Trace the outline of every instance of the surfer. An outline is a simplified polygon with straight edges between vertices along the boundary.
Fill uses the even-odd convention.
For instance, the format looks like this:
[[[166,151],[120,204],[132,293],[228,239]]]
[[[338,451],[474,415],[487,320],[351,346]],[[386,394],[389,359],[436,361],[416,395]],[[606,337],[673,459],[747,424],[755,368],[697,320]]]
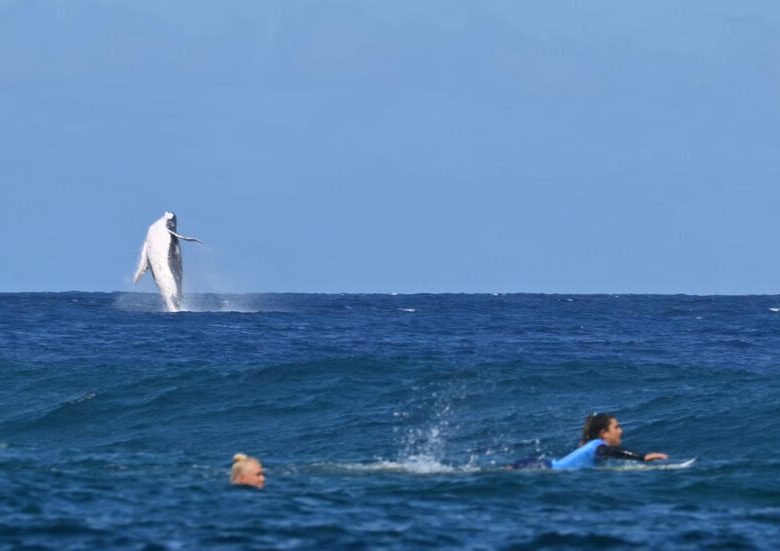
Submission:
[[[561,459],[545,460],[519,460],[512,465],[512,469],[543,468],[550,468],[556,470],[591,468],[610,459],[628,460],[648,462],[668,459],[667,454],[655,452],[649,453],[640,453],[622,448],[622,429],[618,421],[614,416],[607,413],[592,413],[586,418],[579,447]]]
[[[231,483],[235,485],[246,485],[255,487],[259,489],[264,488],[265,476],[262,464],[259,460],[255,458],[242,453],[236,453],[233,458],[233,463],[231,471]]]

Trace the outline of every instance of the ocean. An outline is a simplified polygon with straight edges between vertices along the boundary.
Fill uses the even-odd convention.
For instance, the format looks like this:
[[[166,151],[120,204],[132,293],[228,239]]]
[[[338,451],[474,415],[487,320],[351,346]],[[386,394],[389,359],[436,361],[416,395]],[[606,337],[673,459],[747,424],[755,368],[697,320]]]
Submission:
[[[539,294],[271,294],[190,296],[186,313],[162,313],[159,297],[148,293],[0,293],[0,549],[640,549],[777,549],[780,531],[780,296],[545,295]],[[576,447],[585,415],[594,411],[613,412],[621,422],[627,449],[668,452],[671,465],[696,457],[690,468],[615,465],[583,472],[509,471],[503,467],[519,458],[560,457]],[[229,485],[230,458],[239,451],[260,457],[266,467],[267,485],[263,490]]]

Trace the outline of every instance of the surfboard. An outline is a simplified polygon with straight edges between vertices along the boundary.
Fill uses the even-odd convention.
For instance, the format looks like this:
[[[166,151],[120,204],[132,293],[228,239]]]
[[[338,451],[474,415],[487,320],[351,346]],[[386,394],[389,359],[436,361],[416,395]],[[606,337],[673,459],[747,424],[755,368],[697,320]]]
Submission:
[[[624,465],[603,467],[604,469],[611,470],[644,471],[645,470],[677,470],[689,468],[696,462],[697,458],[691,458],[681,462],[667,463],[627,463]]]

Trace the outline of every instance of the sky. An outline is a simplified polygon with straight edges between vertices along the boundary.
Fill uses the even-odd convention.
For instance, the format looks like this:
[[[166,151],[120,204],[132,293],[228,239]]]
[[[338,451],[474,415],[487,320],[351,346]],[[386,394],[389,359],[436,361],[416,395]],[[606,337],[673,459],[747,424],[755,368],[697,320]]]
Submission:
[[[774,1],[678,0],[637,3],[621,1],[231,0],[0,0],[0,291],[155,291],[149,276],[136,287],[131,283],[147,228],[168,209],[177,212],[180,233],[199,237],[206,245],[184,243],[185,290],[202,292],[478,292],[780,294],[780,257],[775,248],[780,197],[780,4]]]

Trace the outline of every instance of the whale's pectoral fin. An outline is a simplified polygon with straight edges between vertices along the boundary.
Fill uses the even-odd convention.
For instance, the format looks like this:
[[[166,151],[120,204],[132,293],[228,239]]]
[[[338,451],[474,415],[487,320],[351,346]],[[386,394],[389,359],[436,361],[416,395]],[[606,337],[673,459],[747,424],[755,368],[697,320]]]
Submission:
[[[147,254],[147,243],[145,242],[142,250],[141,255],[137,269],[132,282],[136,283],[140,280],[149,268],[149,264]]]
[[[193,237],[189,237],[181,235],[169,229],[168,228],[169,233],[174,236],[180,239],[182,239],[186,241],[192,241],[197,242],[203,244],[201,243],[203,242],[198,239]]]

